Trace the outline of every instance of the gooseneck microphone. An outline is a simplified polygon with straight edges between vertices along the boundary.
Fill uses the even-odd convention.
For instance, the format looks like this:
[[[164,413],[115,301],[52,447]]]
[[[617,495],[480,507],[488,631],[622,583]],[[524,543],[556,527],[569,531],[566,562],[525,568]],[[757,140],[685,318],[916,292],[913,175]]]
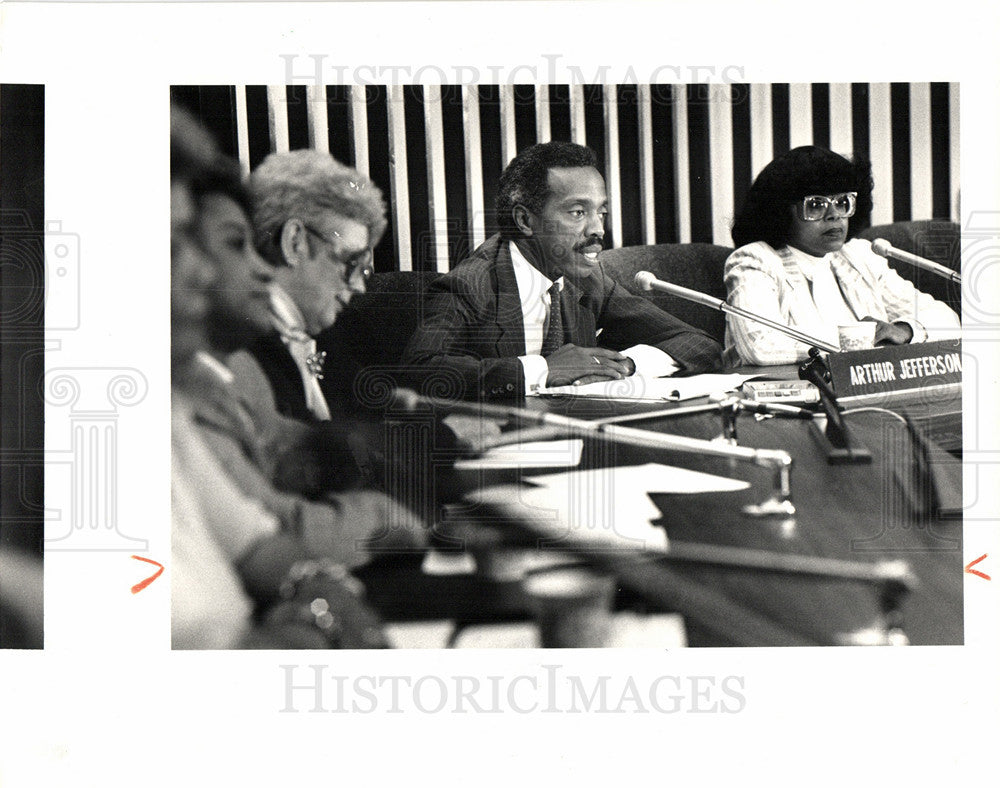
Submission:
[[[701,292],[689,289],[660,280],[649,271],[639,271],[635,276],[634,282],[645,290],[655,289],[729,314],[733,314],[768,326],[800,342],[817,347],[828,352],[840,352],[840,348],[829,343],[800,331],[739,307],[733,306],[722,300]]]
[[[791,463],[786,451],[724,446],[705,440],[626,427],[600,421],[590,421],[547,412],[468,401],[422,396],[409,389],[395,389],[389,409],[411,412],[426,408],[499,419],[513,420],[556,428],[567,434],[632,445],[714,456],[732,457],[763,465]]]
[[[812,411],[804,408],[778,403],[772,403],[758,402],[744,398],[737,398],[737,406],[745,412],[771,416],[807,420],[812,420],[816,414]]]
[[[774,471],[774,487],[771,497],[760,504],[750,504],[743,508],[748,515],[758,517],[789,516],[796,512],[791,500],[791,486],[790,475],[793,462],[789,453],[783,450],[757,449],[725,444],[678,435],[653,432],[610,423],[606,424],[551,413],[465,401],[422,396],[411,390],[397,388],[392,395],[390,410],[413,412],[419,409],[438,408],[455,413],[465,413],[482,417],[514,419],[520,422],[556,428],[569,436],[587,437],[604,442],[637,446],[655,449],[731,458],[747,462]]]
[[[883,239],[875,239],[871,245],[873,252],[885,258],[891,258],[928,271],[960,285],[961,281],[961,274],[943,265],[911,253],[895,248],[887,241]]]

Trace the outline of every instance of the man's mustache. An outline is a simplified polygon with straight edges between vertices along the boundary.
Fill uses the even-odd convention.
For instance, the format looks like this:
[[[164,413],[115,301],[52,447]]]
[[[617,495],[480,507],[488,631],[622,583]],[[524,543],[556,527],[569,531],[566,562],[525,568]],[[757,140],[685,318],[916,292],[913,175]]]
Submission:
[[[579,252],[588,247],[595,245],[603,247],[603,238],[595,234],[584,241],[582,241],[574,246],[574,250]]]

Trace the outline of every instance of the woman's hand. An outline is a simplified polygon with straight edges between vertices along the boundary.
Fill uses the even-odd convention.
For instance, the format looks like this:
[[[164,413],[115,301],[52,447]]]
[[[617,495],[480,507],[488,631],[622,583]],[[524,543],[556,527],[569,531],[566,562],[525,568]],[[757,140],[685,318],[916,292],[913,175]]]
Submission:
[[[876,319],[872,317],[866,317],[862,320],[876,323],[876,328],[874,342],[875,346],[884,345],[894,345],[907,344],[911,342],[913,338],[913,332],[911,326],[904,322],[898,322],[890,323]]]

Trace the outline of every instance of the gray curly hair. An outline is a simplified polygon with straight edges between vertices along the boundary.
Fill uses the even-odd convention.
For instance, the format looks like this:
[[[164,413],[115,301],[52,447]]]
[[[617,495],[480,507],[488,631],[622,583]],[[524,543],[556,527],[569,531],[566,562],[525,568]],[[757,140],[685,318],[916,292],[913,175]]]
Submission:
[[[257,245],[263,255],[273,258],[282,227],[293,217],[308,221],[331,211],[341,216],[359,221],[368,227],[371,248],[376,246],[387,226],[385,203],[380,189],[369,179],[354,169],[337,161],[329,154],[309,148],[287,152],[270,154],[251,174],[248,185],[253,204],[253,220],[257,235]]]

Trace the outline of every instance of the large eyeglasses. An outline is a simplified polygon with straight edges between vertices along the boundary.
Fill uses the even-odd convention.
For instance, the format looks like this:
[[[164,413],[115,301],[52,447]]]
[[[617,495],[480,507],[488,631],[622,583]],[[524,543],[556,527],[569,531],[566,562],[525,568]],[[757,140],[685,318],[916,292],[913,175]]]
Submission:
[[[372,250],[370,248],[359,252],[352,256],[345,259],[335,254],[335,259],[345,266],[345,281],[350,281],[356,273],[360,273],[361,278],[366,281],[373,275],[374,271]],[[306,231],[336,250],[337,245],[332,239],[307,225],[303,225]]]
[[[805,221],[820,221],[827,215],[828,210],[832,208],[834,217],[839,218],[849,218],[855,214],[857,201],[857,192],[847,192],[831,196],[813,195],[804,197],[802,204],[802,216]]]

